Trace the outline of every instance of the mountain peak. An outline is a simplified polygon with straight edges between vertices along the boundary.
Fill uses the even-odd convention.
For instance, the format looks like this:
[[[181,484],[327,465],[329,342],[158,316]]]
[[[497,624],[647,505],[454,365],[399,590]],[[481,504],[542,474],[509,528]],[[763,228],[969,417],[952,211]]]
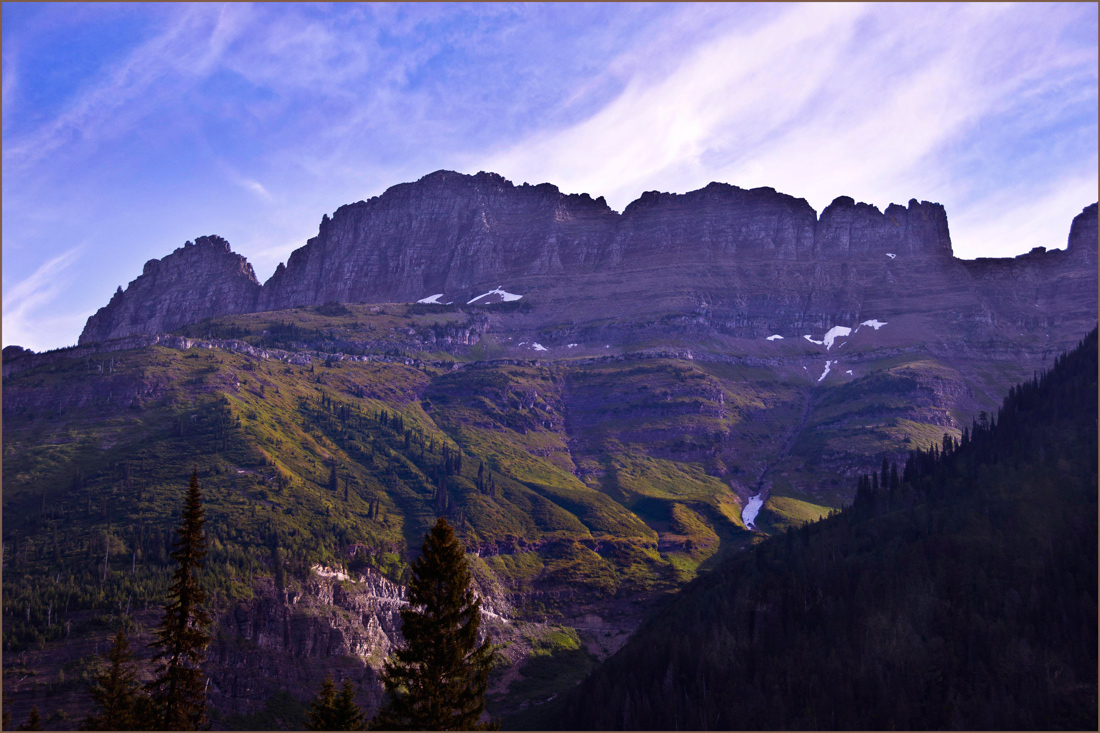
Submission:
[[[218,235],[206,235],[187,242],[162,259],[152,259],[145,264],[142,274],[128,285],[125,290],[118,289],[108,304],[90,317],[79,339],[80,344],[93,343],[138,333],[165,332],[212,316],[253,311],[261,287],[251,266],[244,257],[231,251],[228,241]]]
[[[584,194],[564,194],[551,183],[516,185],[497,173],[438,170],[412,182],[399,184],[368,200],[346,205],[322,217],[317,235],[293,253],[261,287],[250,265],[219,235],[201,236],[159,260],[149,260],[140,276],[89,319],[80,343],[169,330],[216,315],[275,310],[333,302],[413,302],[441,293],[447,301],[464,302],[489,289],[503,287],[516,294],[539,293],[544,304],[571,318],[682,307],[683,299],[699,297],[699,281],[716,290],[703,298],[714,305],[729,300],[730,320],[746,333],[755,332],[771,306],[775,319],[807,320],[796,305],[815,292],[814,319],[832,318],[819,309],[846,313],[859,310],[866,278],[898,279],[887,269],[908,261],[939,273],[954,262],[946,212],[941,204],[911,198],[906,207],[892,202],[885,210],[839,195],[818,215],[808,202],[766,187],[747,189],[719,181],[683,194],[647,190],[618,214],[602,198]],[[1075,218],[1069,241],[1073,261],[1096,262],[1096,204]],[[974,285],[961,282],[951,286],[970,291]]]

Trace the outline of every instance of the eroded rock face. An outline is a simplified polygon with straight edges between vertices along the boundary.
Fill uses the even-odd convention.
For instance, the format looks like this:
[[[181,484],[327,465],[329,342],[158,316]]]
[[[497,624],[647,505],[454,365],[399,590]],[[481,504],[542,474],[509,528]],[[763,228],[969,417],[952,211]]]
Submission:
[[[210,699],[222,711],[247,712],[258,710],[275,691],[288,690],[306,700],[312,697],[324,676],[339,668],[338,679],[348,678],[358,681],[358,703],[373,715],[383,696],[379,675],[384,660],[403,642],[401,612],[407,608],[406,587],[395,583],[370,568],[350,573],[314,564],[309,577],[289,588],[278,588],[270,578],[257,579],[252,600],[241,601],[221,615],[204,667],[211,680]],[[481,640],[491,630],[495,639],[511,639],[511,606],[503,596],[479,585],[476,591],[482,602]]]
[[[1097,263],[1098,233],[1098,203],[1093,203],[1076,216],[1072,223],[1069,238],[1067,251],[1074,258],[1079,260],[1083,263],[1095,267]]]
[[[511,283],[533,275],[559,275],[585,264],[597,264],[608,235],[618,216],[602,199],[565,195],[549,184],[516,187],[498,175],[484,172],[473,177],[440,170],[414,183],[397,185],[371,200],[341,207],[330,220],[326,214],[317,236],[295,252],[264,286],[260,302],[262,311],[328,302],[410,302],[434,293],[465,292],[477,286]]]
[[[170,331],[211,316],[254,312],[261,287],[251,266],[244,257],[231,251],[227,240],[217,236],[204,236],[186,244],[162,259],[147,262],[141,275],[130,283],[124,292],[120,286],[109,303],[90,317],[79,339],[81,345],[138,334],[150,334]]]
[[[406,606],[404,589],[371,570],[352,578],[314,566],[312,575],[295,589],[280,590],[268,579],[260,579],[253,600],[239,603],[224,614],[207,657],[206,670],[212,681],[211,698],[227,709],[250,710],[261,706],[273,692],[286,688],[308,699],[323,677],[337,662],[345,668],[341,675],[366,682],[362,703],[373,706],[378,701],[377,669],[401,638],[400,611]]]
[[[602,198],[563,194],[551,184],[516,186],[497,174],[438,171],[415,182],[394,186],[380,196],[342,207],[322,220],[319,231],[260,287],[249,265],[220,238],[206,237],[146,266],[145,272],[88,321],[80,344],[134,335],[162,333],[212,316],[318,305],[334,301],[352,303],[412,302],[435,295],[440,301],[461,303],[500,286],[539,305],[538,327],[624,317],[640,322],[671,312],[694,314],[702,327],[752,339],[785,330],[817,329],[861,317],[924,313],[938,322],[959,324],[968,338],[991,324],[1008,323],[1045,328],[1064,319],[1061,311],[1069,307],[1074,323],[1095,310],[1097,205],[1086,208],[1073,222],[1068,249],[1010,258],[964,261],[953,258],[946,213],[940,204],[915,201],[880,209],[842,195],[817,215],[807,202],[766,188],[747,190],[719,182],[685,194],[647,192],[618,215]]]
[[[903,259],[922,257],[951,258],[952,250],[946,213],[942,205],[925,201],[910,200],[907,208],[893,203],[883,212],[866,203],[856,203],[851,197],[843,196],[836,199],[822,211],[816,232],[814,253],[818,259],[833,260],[847,260],[866,256],[885,257],[891,255]]]
[[[653,192],[647,192],[627,207],[609,245],[613,261],[621,267],[629,269],[646,265],[729,264],[748,259],[812,259],[817,215],[805,200],[778,193],[769,187],[747,190],[726,184],[712,183],[705,188],[682,195]]]
[[[1093,327],[1097,320],[1097,203],[1086,207],[1072,222],[1066,250],[1048,250],[1042,247],[1012,258],[981,258],[971,261],[962,261],[971,277],[975,291],[991,323],[999,323],[1014,329],[1027,341],[1030,333],[1070,333],[1075,341]],[[1069,349],[1073,342],[1067,342],[1061,346]]]

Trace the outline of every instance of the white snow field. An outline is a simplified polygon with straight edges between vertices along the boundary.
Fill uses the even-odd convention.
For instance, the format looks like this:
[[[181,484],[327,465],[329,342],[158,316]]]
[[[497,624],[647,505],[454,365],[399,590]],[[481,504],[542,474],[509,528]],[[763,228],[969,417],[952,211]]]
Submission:
[[[780,340],[784,338],[783,336],[776,334],[765,338],[769,341]]]
[[[755,529],[755,519],[764,503],[764,499],[758,494],[751,497],[742,512],[742,520],[747,528]]]
[[[804,337],[807,341],[819,345],[825,345],[827,350],[829,350],[837,338],[849,336],[853,330],[849,327],[835,326],[828,330],[821,341],[813,339],[811,335],[805,335]]]
[[[439,299],[444,296],[443,292],[438,294],[435,294],[416,301],[419,304],[440,304]]]
[[[532,347],[535,351],[547,351],[548,349],[539,343],[535,342]]]
[[[880,328],[886,325],[888,323],[879,321],[876,318],[871,320],[865,321],[860,324],[862,326],[868,326],[872,328],[877,331]]]
[[[831,361],[827,360],[826,363],[825,368],[822,374],[817,381],[820,382],[827,376],[830,371],[831,365],[837,363],[836,361]]]
[[[891,259],[895,259],[897,255],[894,253],[887,253],[886,256]]]
[[[472,304],[479,300],[495,294],[500,296],[502,302],[512,302],[520,299],[524,296],[521,295],[509,293],[503,290],[501,285],[496,288],[470,300],[469,300],[467,304]]]

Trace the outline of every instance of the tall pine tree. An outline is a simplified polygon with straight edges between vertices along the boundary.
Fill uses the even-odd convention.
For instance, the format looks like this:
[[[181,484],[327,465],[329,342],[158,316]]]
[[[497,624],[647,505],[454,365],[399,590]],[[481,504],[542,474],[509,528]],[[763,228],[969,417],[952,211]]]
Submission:
[[[316,698],[310,703],[307,730],[326,731],[351,731],[363,729],[364,719],[362,712],[354,701],[354,690],[350,679],[345,679],[341,692],[336,694],[333,678],[331,674],[326,677]]]
[[[204,512],[196,470],[192,475],[172,558],[178,563],[165,608],[165,613],[156,633],[155,645],[159,650],[153,661],[159,663],[155,679],[148,685],[154,704],[158,728],[165,730],[198,730],[205,722],[205,695],[206,679],[200,667],[210,638],[206,630],[211,618],[203,607],[207,596],[196,576],[197,569],[203,567],[206,550],[206,538],[203,532]]]
[[[138,709],[140,696],[137,675],[130,646],[124,631],[120,627],[108,655],[110,666],[102,675],[98,676],[90,692],[98,710],[86,718],[82,729],[110,731],[139,729]]]
[[[440,518],[425,539],[421,556],[412,564],[412,577],[408,591],[409,606],[402,613],[405,646],[388,659],[381,677],[389,699],[370,726],[375,729],[394,730],[469,730],[495,728],[500,724],[479,725],[495,652],[489,640],[477,645],[480,620],[480,602],[471,589],[471,578],[463,547],[444,518]]]
[[[18,727],[17,730],[22,731],[43,731],[41,717],[37,705],[34,705],[31,710],[27,721]]]

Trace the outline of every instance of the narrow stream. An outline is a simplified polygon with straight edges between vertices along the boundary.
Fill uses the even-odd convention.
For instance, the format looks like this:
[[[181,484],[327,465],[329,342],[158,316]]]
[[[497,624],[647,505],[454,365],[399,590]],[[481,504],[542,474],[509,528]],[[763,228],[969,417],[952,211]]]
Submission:
[[[766,480],[770,467],[766,465],[757,482],[757,493],[749,498],[748,502],[742,510],[742,519],[746,528],[756,530],[755,519],[770,493],[770,487]],[[811,387],[800,422],[790,433],[781,452],[775,462],[777,463],[789,455],[799,435],[804,428],[811,410],[813,391],[813,387]],[[828,371],[828,364],[825,370]]]

